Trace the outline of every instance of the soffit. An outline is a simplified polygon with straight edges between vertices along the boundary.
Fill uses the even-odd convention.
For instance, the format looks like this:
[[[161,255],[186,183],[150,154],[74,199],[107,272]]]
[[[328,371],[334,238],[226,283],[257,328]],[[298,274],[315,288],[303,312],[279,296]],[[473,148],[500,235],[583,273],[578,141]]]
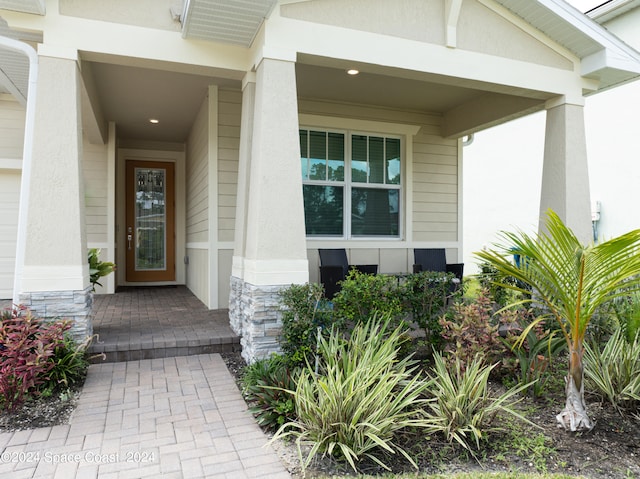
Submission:
[[[564,2],[559,3],[555,2],[543,2],[527,0],[495,0],[496,3],[500,4],[516,15],[524,20],[565,48],[572,52],[579,58],[584,58],[602,49],[602,45],[595,41],[592,36],[585,32],[584,28],[580,28],[580,20],[586,19],[581,12]],[[567,17],[575,17],[575,22],[567,22]],[[561,9],[566,15],[558,14]],[[549,7],[555,7],[554,11]]]
[[[262,23],[277,2],[277,0],[187,0],[182,17],[182,31],[183,37],[240,45],[249,47]]]
[[[0,0],[0,9],[10,10],[25,13],[44,15],[46,11],[45,6],[45,0]]]
[[[26,101],[28,90],[29,62],[27,57],[23,53],[1,46],[0,47],[0,93],[10,93],[21,101]],[[4,20],[0,17],[0,36],[6,37],[24,42],[33,46],[42,41],[42,35],[37,33],[25,32],[21,32],[10,29]]]

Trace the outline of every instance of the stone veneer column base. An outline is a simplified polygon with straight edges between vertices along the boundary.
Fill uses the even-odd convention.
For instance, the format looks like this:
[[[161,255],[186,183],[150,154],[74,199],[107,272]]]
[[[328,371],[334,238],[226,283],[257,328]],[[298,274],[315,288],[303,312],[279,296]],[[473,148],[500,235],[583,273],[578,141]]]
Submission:
[[[280,352],[280,346],[278,340],[281,330],[280,292],[286,285],[264,285],[258,286],[248,283],[237,277],[232,277],[229,307],[230,324],[235,333],[241,336],[242,355],[246,362],[250,364],[258,360]]]
[[[27,308],[36,316],[48,320],[72,320],[72,327],[70,332],[74,340],[79,343],[83,341],[88,337],[93,335],[92,317],[93,307],[93,295],[91,285],[84,290],[25,292],[19,294],[19,303]]]

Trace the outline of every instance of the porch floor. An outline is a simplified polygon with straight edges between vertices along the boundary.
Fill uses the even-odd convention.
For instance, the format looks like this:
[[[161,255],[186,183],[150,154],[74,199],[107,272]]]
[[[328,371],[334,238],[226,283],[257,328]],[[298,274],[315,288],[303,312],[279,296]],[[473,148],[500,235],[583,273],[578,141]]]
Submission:
[[[93,329],[97,336],[89,349],[90,355],[104,354],[106,358],[98,357],[94,358],[93,362],[116,362],[236,351],[240,351],[240,338],[231,330],[229,323],[228,310],[210,310],[184,286],[170,287],[120,287],[114,295],[95,295]]]

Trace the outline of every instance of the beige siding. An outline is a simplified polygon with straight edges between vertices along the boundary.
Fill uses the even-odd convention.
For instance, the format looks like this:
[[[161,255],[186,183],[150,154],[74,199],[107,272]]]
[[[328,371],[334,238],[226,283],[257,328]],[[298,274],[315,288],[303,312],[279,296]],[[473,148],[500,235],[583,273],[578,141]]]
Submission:
[[[219,277],[218,286],[219,308],[228,308],[229,304],[230,288],[230,281],[232,264],[233,250],[230,249],[226,250],[222,249],[218,251],[218,271]]]
[[[85,184],[85,213],[87,237],[87,243],[106,243],[108,240],[108,221],[107,196],[108,192],[107,151],[107,145],[94,145],[85,140],[83,146],[83,160],[82,165]]]
[[[209,132],[208,97],[202,105],[192,127],[186,146],[186,237],[187,247],[186,251],[189,262],[186,268],[186,286],[204,303],[209,306],[209,253],[208,246],[201,244],[209,241],[209,186],[208,182],[209,164]],[[201,243],[198,247],[189,247],[195,243]]]
[[[208,186],[208,163],[209,159],[208,134],[207,101],[204,101],[192,129],[187,144],[186,174],[187,188],[187,201],[186,234],[187,242],[207,242],[209,237],[208,204],[209,197]]]
[[[18,211],[21,175],[20,171],[12,170],[0,170],[0,299],[8,299],[12,298],[15,261],[16,239],[17,233]]]
[[[0,163],[0,299],[8,299],[12,298],[15,263],[15,257],[19,201],[21,174],[19,170],[9,169],[3,169]],[[25,110],[15,99],[9,95],[0,94],[0,160],[12,160],[18,165],[22,158],[24,138]]]
[[[186,266],[186,285],[193,293],[197,297],[205,304],[210,307],[208,303],[209,289],[209,278],[208,273],[209,253],[207,249],[186,248],[186,253],[190,261]]]
[[[218,129],[219,133],[218,146],[218,241],[233,241],[235,225],[235,214],[240,134],[241,106],[242,95],[240,91],[219,90],[219,122]],[[229,273],[225,277],[220,274],[220,284],[229,282]]]
[[[306,99],[299,99],[300,113],[344,119],[365,120],[414,126],[420,128],[409,145],[405,145],[404,191],[410,195],[403,215],[404,227],[403,237],[399,240],[379,241],[373,239],[369,241],[309,240],[308,256],[310,281],[319,281],[318,248],[344,247],[352,264],[377,264],[381,273],[411,272],[413,264],[413,249],[423,247],[445,247],[447,251],[447,260],[452,263],[457,262],[462,253],[459,241],[459,230],[458,191],[459,187],[458,140],[444,139],[440,134],[441,116],[434,114],[376,108],[370,106],[329,103]]]
[[[412,179],[413,193],[412,207],[413,211],[413,220],[412,224],[414,241],[441,242],[445,241],[454,242],[458,240],[458,187],[457,140],[448,140],[422,130],[414,137],[413,146],[413,175]]]
[[[0,159],[21,159],[23,152],[25,117],[25,109],[16,101],[8,95],[4,95],[0,94]]]

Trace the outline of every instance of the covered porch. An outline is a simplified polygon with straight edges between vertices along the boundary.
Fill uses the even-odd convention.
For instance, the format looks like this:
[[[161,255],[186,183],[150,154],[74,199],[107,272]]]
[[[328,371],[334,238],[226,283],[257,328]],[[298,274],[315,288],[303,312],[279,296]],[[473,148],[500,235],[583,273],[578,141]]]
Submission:
[[[168,286],[164,287],[121,287],[113,295],[95,295],[94,300],[94,317],[93,321],[95,338],[89,350],[92,356],[104,354],[104,359],[100,356],[93,357],[92,362],[116,362],[215,353],[240,351],[240,338],[230,329],[227,309],[209,310],[193,293],[183,286]]]

